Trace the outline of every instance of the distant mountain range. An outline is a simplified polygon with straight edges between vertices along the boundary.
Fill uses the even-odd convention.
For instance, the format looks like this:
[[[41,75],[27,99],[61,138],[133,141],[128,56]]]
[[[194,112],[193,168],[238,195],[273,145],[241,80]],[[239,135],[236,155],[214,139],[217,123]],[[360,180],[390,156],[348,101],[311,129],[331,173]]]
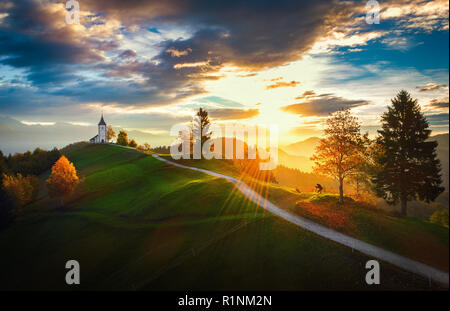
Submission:
[[[309,159],[314,153],[316,146],[319,144],[320,138],[316,137],[310,137],[308,139],[294,143],[288,145],[282,148],[284,151],[292,155],[305,157]]]
[[[79,141],[87,141],[97,134],[97,125],[90,125],[86,126],[67,123],[62,122],[58,122],[53,125],[27,125],[10,117],[0,116],[0,150],[5,154],[20,152],[24,152],[28,150],[33,150],[38,147],[45,149],[51,149],[55,147],[61,148],[71,143]],[[134,138],[140,144],[148,142],[154,146],[166,144],[167,138],[136,130],[127,130],[129,138]],[[120,128],[113,127],[117,135]]]
[[[310,138],[286,146],[279,150],[279,163],[287,167],[299,169],[305,172],[311,172],[311,170],[313,163],[309,158],[314,154],[316,146],[319,144],[320,138],[316,137],[310,137]],[[431,137],[430,139],[438,141],[437,154],[439,159],[441,160],[443,184],[447,190],[449,187],[449,134],[439,134]]]
[[[33,150],[38,147],[45,149],[51,149],[54,147],[61,148],[71,143],[79,141],[86,141],[97,134],[97,125],[84,126],[67,123],[57,123],[48,126],[40,125],[26,125],[12,118],[4,116],[0,116],[0,150],[5,154]],[[311,137],[305,140],[290,144],[279,149],[279,164],[283,165],[287,167],[299,169],[305,172],[310,172],[313,164],[310,158],[314,153],[317,145],[319,144],[320,138],[316,137]],[[438,142],[437,153],[442,165],[443,183],[447,190],[449,186],[449,134],[440,134],[431,137]],[[153,147],[161,145],[167,145],[166,138],[137,130],[128,130],[129,138],[134,138],[140,145],[148,141]],[[119,128],[113,127],[117,134]]]
[[[282,149],[278,149],[278,163],[289,168],[293,168],[298,169],[304,172],[312,172],[312,168],[313,164],[309,157],[303,156],[293,155],[286,152]]]

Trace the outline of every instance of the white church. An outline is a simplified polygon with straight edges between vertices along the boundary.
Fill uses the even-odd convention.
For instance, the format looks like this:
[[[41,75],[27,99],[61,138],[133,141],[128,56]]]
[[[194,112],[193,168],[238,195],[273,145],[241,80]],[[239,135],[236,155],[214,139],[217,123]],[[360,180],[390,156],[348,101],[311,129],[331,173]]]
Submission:
[[[107,143],[107,133],[106,135],[107,130],[107,126],[105,122],[102,114],[100,122],[98,124],[98,134],[90,139],[90,143],[96,144],[101,143]]]

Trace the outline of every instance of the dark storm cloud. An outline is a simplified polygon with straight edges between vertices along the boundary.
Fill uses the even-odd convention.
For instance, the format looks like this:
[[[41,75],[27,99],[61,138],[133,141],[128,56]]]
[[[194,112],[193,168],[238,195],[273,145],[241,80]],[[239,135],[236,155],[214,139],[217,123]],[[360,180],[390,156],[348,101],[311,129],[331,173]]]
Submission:
[[[65,19],[65,12],[62,6],[58,8],[52,6],[51,2],[28,0],[18,0],[11,2],[5,2],[0,8],[0,13],[5,13],[6,17],[1,20],[0,27],[0,64],[24,69],[26,78],[36,86],[56,85],[63,86],[65,82],[73,81],[79,78],[73,65],[87,64],[104,60],[101,51],[108,48],[99,38],[87,38],[80,36],[74,28],[69,26],[65,27],[60,26]]]
[[[259,113],[259,109],[244,109],[230,108],[227,108],[223,109],[207,109],[208,113],[210,114],[213,119],[222,120],[226,120],[247,119],[252,118],[258,115]]]
[[[187,1],[180,5],[175,1],[169,2],[168,6],[172,5],[179,10],[166,15],[166,21],[174,22],[182,24],[203,25],[191,38],[184,40],[176,40],[167,42],[165,47],[183,51],[189,48],[193,51],[186,56],[186,61],[195,62],[210,60],[217,65],[225,63],[230,63],[244,68],[255,69],[280,65],[299,58],[312,46],[318,36],[322,35],[326,28],[325,21],[331,18],[330,13],[336,9],[336,2],[323,0],[315,1]]]
[[[281,110],[287,112],[294,114],[299,114],[305,116],[324,116],[342,109],[348,109],[369,104],[369,101],[363,100],[351,100],[329,94],[322,94],[311,98],[310,96],[307,101],[303,103],[294,104],[282,107]]]
[[[96,51],[91,48],[91,44],[99,43],[94,39],[87,42],[81,41],[73,27],[58,27],[57,24],[58,19],[64,20],[65,16],[62,11],[55,11],[40,2],[31,0],[15,0],[12,5],[3,7],[0,11],[7,14],[0,25],[0,55],[6,57],[0,62],[16,67],[37,67],[38,70],[42,70],[46,65],[59,64],[71,64],[86,63],[94,61],[99,61],[103,59]]]
[[[112,101],[124,105],[161,105],[206,92],[198,83],[208,80],[219,79],[218,71],[225,65],[235,65],[251,72],[288,63],[299,58],[310,49],[314,42],[355,12],[355,4],[330,0],[300,1],[192,1],[83,0],[80,4],[82,10],[93,11],[94,15],[83,17],[83,25],[89,27],[95,24],[109,25],[108,19],[118,19],[125,29],[132,26],[148,28],[160,25],[170,25],[194,30],[191,37],[185,39],[167,40],[159,44],[160,53],[150,61],[138,60],[135,50],[120,50],[120,39],[113,35],[99,35],[85,36],[73,27],[60,25],[65,13],[61,8],[57,10],[49,9],[48,3],[63,3],[59,1],[16,0],[9,7],[1,6],[0,11],[8,14],[0,25],[0,63],[27,70],[27,79],[36,86],[44,87],[48,85],[61,88],[54,94],[75,97],[74,101]],[[107,80],[92,78],[88,81],[80,78],[80,70],[93,71],[95,77],[104,76]],[[130,84],[129,80],[136,76],[143,78],[139,84]],[[106,61],[104,54],[106,50],[116,62]],[[108,77],[113,79],[115,83],[108,83]],[[70,83],[70,90],[65,86]]]

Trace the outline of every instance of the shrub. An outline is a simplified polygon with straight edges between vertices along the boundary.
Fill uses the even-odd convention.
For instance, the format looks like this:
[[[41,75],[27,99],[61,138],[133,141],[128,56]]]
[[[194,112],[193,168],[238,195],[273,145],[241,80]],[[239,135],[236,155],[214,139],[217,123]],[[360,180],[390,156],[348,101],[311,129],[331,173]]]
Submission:
[[[433,223],[434,223],[447,227],[449,227],[449,211],[446,209],[442,209],[444,210],[438,210],[433,213],[430,217],[430,221]]]
[[[338,203],[339,201],[339,194],[335,194],[327,193],[321,194],[317,193],[310,197],[309,200],[312,203],[326,203],[324,202]],[[348,197],[344,197],[344,203],[354,203],[354,201],[352,198]]]
[[[130,147],[136,148],[137,146],[137,144],[135,140],[133,139],[131,139],[128,144],[129,148]]]

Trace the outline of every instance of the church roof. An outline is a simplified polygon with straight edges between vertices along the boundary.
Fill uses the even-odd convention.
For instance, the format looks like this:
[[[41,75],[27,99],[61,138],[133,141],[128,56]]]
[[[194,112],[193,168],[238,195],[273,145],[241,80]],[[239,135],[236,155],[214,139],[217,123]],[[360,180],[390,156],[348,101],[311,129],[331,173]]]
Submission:
[[[106,125],[106,124],[103,118],[103,114],[102,113],[101,119],[98,125]]]

